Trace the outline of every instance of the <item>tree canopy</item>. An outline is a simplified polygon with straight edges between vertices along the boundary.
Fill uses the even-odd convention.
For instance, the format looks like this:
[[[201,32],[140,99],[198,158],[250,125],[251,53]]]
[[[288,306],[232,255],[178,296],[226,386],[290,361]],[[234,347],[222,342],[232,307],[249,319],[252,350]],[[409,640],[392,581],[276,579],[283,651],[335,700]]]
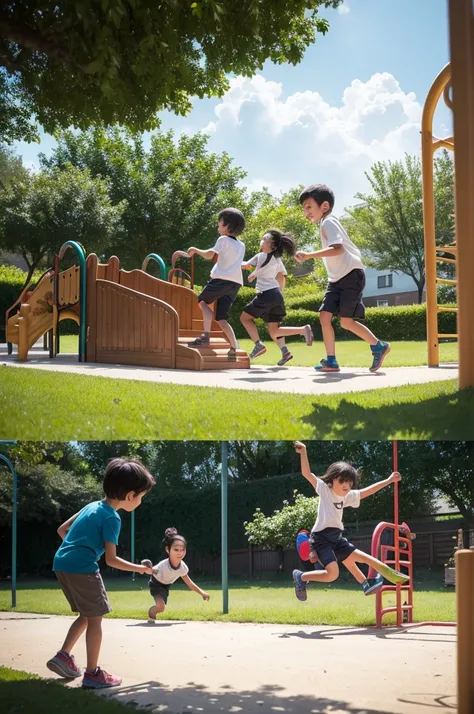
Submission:
[[[336,8],[342,0],[208,0],[163,0],[151,3],[144,0],[100,0],[96,1],[36,0],[30,3],[13,0],[0,9],[0,80],[8,92],[1,94],[0,123],[6,140],[34,137],[34,128],[28,121],[32,114],[49,133],[72,125],[84,129],[93,124],[122,124],[140,131],[158,126],[157,112],[164,109],[183,114],[190,110],[192,97],[221,96],[229,86],[228,73],[251,76],[267,61],[297,64],[318,34],[325,34],[329,27],[328,21],[318,15],[320,8]]]

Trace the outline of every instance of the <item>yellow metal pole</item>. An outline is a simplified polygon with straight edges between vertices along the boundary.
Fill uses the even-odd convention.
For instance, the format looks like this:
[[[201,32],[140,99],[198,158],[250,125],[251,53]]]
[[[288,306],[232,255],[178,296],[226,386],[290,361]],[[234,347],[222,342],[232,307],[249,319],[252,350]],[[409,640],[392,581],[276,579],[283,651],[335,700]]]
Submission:
[[[474,611],[472,605],[474,593],[474,550],[460,550],[455,553],[456,577],[457,621],[457,686],[458,714],[473,714],[474,710]]]
[[[433,162],[434,146],[432,129],[434,115],[439,99],[450,79],[450,66],[446,65],[435,80],[429,92],[424,105],[422,117],[422,165],[424,240],[427,307],[427,330],[428,364],[431,368],[439,365],[438,316],[437,311],[436,256],[435,225],[434,182],[434,169]]]
[[[451,61],[454,113],[454,137],[456,149],[455,172],[455,196],[457,259],[457,288],[459,351],[459,385],[461,389],[474,386],[474,331],[473,327],[474,305],[474,293],[472,286],[474,263],[474,72],[474,6],[472,0],[449,0],[449,10]]]

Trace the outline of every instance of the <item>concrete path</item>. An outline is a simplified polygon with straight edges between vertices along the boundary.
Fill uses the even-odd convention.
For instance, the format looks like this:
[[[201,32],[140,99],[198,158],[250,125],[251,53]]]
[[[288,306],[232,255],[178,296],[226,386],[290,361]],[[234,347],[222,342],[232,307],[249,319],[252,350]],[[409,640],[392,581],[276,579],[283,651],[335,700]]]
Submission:
[[[6,355],[6,345],[0,345],[0,365],[7,365],[24,368],[124,379],[205,387],[250,390],[256,389],[268,392],[323,395],[337,394],[428,383],[442,380],[458,378],[458,365],[443,365],[438,368],[418,367],[386,368],[372,375],[367,368],[344,368],[338,373],[317,374],[312,367],[280,367],[252,365],[251,370],[193,371],[147,368],[122,365],[112,365],[95,363],[79,364],[75,354],[61,354],[51,361],[45,352],[37,350],[31,351],[31,358],[26,362],[18,362],[15,355]]]
[[[107,619],[105,623],[101,662],[103,668],[123,677],[123,686],[105,693],[125,703],[132,701],[147,707],[148,712],[164,712],[168,714],[234,712],[249,714],[281,712],[291,714],[451,714],[455,711],[455,629],[439,626],[405,631],[305,626],[163,621],[150,626],[144,621]],[[0,612],[0,664],[50,677],[45,664],[61,643],[73,618]],[[79,665],[84,664],[85,647],[83,638],[77,645],[75,653]]]

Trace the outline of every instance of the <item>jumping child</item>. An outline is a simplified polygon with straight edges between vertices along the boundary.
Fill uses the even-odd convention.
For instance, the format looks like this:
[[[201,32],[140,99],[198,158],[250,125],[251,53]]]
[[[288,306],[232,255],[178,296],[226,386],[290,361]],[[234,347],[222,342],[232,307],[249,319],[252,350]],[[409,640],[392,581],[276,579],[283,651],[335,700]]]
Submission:
[[[191,257],[196,254],[211,261],[217,253],[218,259],[211,272],[211,278],[198,297],[199,305],[203,314],[203,334],[188,345],[193,347],[210,345],[210,333],[212,321],[214,317],[226,336],[231,346],[228,356],[229,361],[236,361],[238,345],[233,329],[227,319],[232,305],[243,282],[241,265],[245,255],[245,245],[237,239],[245,229],[245,218],[239,210],[234,208],[226,208],[219,213],[218,219],[218,232],[220,236],[212,249],[203,250],[193,247],[188,249],[187,254]],[[216,303],[215,317],[209,305]]]
[[[338,562],[342,562],[347,569],[362,587],[365,595],[369,595],[383,585],[383,578],[394,584],[399,582],[404,583],[408,581],[409,577],[394,570],[382,562],[358,549],[343,536],[343,508],[348,507],[359,508],[360,500],[370,496],[394,482],[400,481],[401,477],[397,471],[386,479],[361,490],[353,490],[358,481],[358,474],[354,467],[344,462],[337,462],[331,465],[324,476],[320,478],[311,473],[306,447],[303,443],[296,441],[295,445],[296,451],[300,454],[302,475],[311,483],[319,497],[319,503],[317,519],[310,536],[311,556],[316,556],[323,570],[304,572],[296,568],[293,572],[296,597],[302,601],[307,599],[307,582],[333,582],[339,577],[339,569]],[[379,574],[370,582],[358,567],[359,562],[373,567]]]
[[[282,355],[277,365],[282,366],[294,357],[285,344],[285,337],[292,335],[304,335],[307,346],[311,346],[313,339],[313,334],[309,324],[302,327],[279,327],[286,314],[283,293],[287,272],[281,259],[283,253],[294,256],[296,252],[296,246],[293,236],[289,233],[284,233],[276,229],[270,229],[264,235],[260,244],[261,252],[242,264],[242,268],[249,270],[255,265],[255,269],[249,277],[249,282],[256,280],[257,296],[244,309],[240,318],[242,323],[255,345],[249,357],[254,359],[264,354],[267,350],[259,336],[255,320],[261,317],[268,325],[268,330],[273,341],[280,347]]]
[[[86,631],[87,667],[83,677],[82,688],[100,689],[121,685],[121,679],[106,672],[98,666],[98,661],[102,638],[102,617],[112,610],[99,570],[98,560],[105,553],[106,565],[120,570],[151,574],[151,568],[129,562],[117,556],[116,551],[121,525],[121,520],[117,510],[133,511],[140,505],[143,497],[156,482],[139,460],[115,458],[107,464],[103,485],[105,496],[103,500],[90,503],[60,526],[58,532],[63,541],[54,558],[53,569],[73,612],[79,612],[79,617],[72,623],[61,649],[47,663],[47,668],[64,678],[77,678],[82,674],[71,652],[79,637]]]
[[[152,574],[149,581],[150,594],[155,599],[155,605],[151,607],[148,612],[149,618],[148,623],[155,623],[157,613],[164,612],[169,595],[170,586],[180,577],[188,587],[199,594],[206,601],[210,600],[210,595],[195,584],[188,575],[189,569],[184,562],[187,546],[185,538],[179,534],[175,528],[167,528],[163,541],[168,557],[154,566],[150,560],[142,560],[142,565],[152,569]]]
[[[320,223],[320,229],[322,249],[314,252],[299,251],[294,258],[300,263],[312,258],[322,259],[328,273],[328,285],[322,304],[319,309],[321,326],[326,352],[326,356],[315,369],[322,372],[336,372],[340,371],[335,352],[335,335],[331,319],[339,314],[341,327],[352,332],[369,344],[372,354],[371,372],[375,372],[382,367],[384,360],[390,351],[389,343],[381,341],[364,325],[359,322],[365,318],[365,307],[362,301],[362,297],[365,284],[365,271],[360,251],[350,239],[340,221],[332,215],[335,199],[333,191],[325,185],[313,185],[304,189],[299,198],[306,218],[315,224]]]

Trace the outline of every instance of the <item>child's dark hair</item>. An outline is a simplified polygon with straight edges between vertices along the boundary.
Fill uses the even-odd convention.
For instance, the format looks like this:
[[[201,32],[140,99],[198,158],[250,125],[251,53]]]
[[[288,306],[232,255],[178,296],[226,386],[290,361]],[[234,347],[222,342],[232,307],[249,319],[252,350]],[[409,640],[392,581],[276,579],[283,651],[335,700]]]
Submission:
[[[339,461],[330,465],[325,475],[320,478],[327,484],[331,485],[336,478],[343,482],[350,482],[353,488],[357,487],[359,480],[359,475],[357,470],[351,465],[345,462]]]
[[[244,231],[246,223],[243,213],[239,210],[234,208],[226,208],[219,212],[218,219],[222,219],[224,224],[228,229],[231,235],[238,236]]]
[[[290,256],[294,256],[297,249],[295,241],[291,233],[287,232],[285,233],[277,229],[273,228],[265,232],[265,236],[270,236],[272,240],[273,248],[270,254],[268,254],[267,258],[262,267],[266,265],[270,261],[271,257],[280,258],[285,253]]]
[[[177,529],[173,527],[165,529],[165,534],[162,542],[165,548],[170,548],[174,542],[178,541],[183,543],[186,548],[187,542],[183,536],[179,535]]]
[[[330,208],[326,215],[332,211],[335,203],[335,199],[334,192],[327,186],[323,184],[314,184],[305,188],[300,194],[299,199],[300,204],[303,204],[308,198],[313,198],[320,207],[326,200],[329,204]]]
[[[108,462],[105,472],[103,487],[106,496],[111,499],[124,500],[129,492],[134,492],[135,494],[146,493],[155,485],[155,480],[139,459],[113,458]]]

